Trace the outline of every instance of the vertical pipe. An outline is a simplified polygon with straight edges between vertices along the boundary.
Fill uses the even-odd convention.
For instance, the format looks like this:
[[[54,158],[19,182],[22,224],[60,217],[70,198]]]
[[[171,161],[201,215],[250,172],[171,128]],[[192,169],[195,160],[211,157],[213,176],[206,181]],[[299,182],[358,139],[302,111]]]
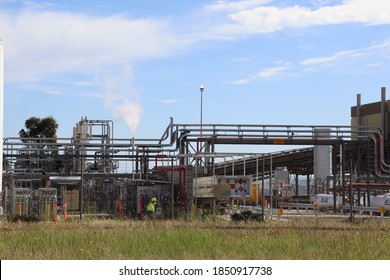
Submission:
[[[367,191],[367,206],[370,207],[370,199],[371,201],[370,194],[370,180],[371,176],[370,163],[371,152],[370,151],[371,147],[371,143],[372,142],[368,141],[368,145],[367,154],[368,152],[367,159]]]
[[[134,181],[135,177],[135,162],[134,151],[135,149],[134,136],[131,141],[132,149],[132,178]]]
[[[362,121],[361,104],[361,94],[357,94],[357,109],[356,114],[357,122],[357,126],[362,126]],[[360,131],[357,135],[358,137],[362,135],[361,134]]]
[[[16,200],[15,183],[14,176],[13,174],[9,174],[9,184],[11,195],[10,208],[9,213],[14,214],[16,213]],[[4,212],[7,213],[9,212]]]
[[[258,182],[259,178],[258,170],[259,168],[258,161],[258,157],[256,154],[256,190],[255,188],[256,192],[256,207],[258,207],[259,203],[259,198],[258,194],[259,190],[259,186]]]
[[[215,175],[215,159],[213,156],[211,159],[211,163],[213,171],[213,175]],[[214,142],[210,142],[212,143],[211,146],[211,151],[214,155],[215,151],[215,144]],[[215,135],[215,130],[213,134]]]
[[[171,159],[171,190],[172,195],[171,193],[171,218],[174,219],[174,197],[175,199],[174,190],[174,165],[173,156]],[[197,180],[196,183],[197,185]]]
[[[4,108],[3,104],[4,96],[4,45],[1,39],[0,40],[0,157],[1,169],[0,190],[0,195],[2,192],[2,184],[3,178],[2,180],[3,166],[3,112]]]
[[[234,173],[234,167],[235,169],[234,164],[234,156],[232,156],[232,176],[236,175]]]
[[[343,165],[343,146],[344,145],[340,144],[340,152],[339,156],[340,158],[339,173],[339,182],[340,186],[342,185],[342,181]]]
[[[350,222],[354,221],[353,220],[353,208],[354,202],[352,186],[352,182],[353,178],[352,174],[353,166],[353,162],[351,158],[350,163],[350,178],[349,193],[350,211]]]
[[[272,211],[273,203],[273,196],[272,179],[272,174],[273,176],[272,167],[272,152],[270,155],[270,162],[269,177],[269,181],[270,197],[270,218],[272,221],[273,209]]]
[[[202,138],[203,130],[203,94],[204,88],[202,85],[200,88],[201,96],[200,117],[200,138]]]
[[[357,111],[356,115],[357,119],[357,126],[362,126],[361,113],[361,94],[357,94]]]
[[[358,200],[357,201],[358,205],[356,206],[361,206],[361,197],[360,188],[358,188],[357,191]]]
[[[84,181],[83,183],[84,177],[84,170],[83,166],[84,162],[83,161],[83,157],[81,157],[81,177],[80,182],[79,199],[79,204],[80,209],[79,218],[81,222],[83,218],[84,198],[83,194],[84,188]],[[84,149],[84,146],[83,147]]]
[[[387,141],[388,139],[388,133],[386,117],[387,112],[386,107],[386,87],[382,87],[381,90],[381,122],[382,138],[380,139],[380,143],[378,143],[380,146],[380,154],[379,156],[383,163],[384,159],[385,161],[384,155],[384,141]]]
[[[200,117],[200,138],[198,142],[198,146],[200,141],[200,150],[198,147],[198,152],[202,152],[203,146],[202,148],[203,138],[202,140],[203,134],[203,95],[204,87],[202,84],[200,87],[201,96]],[[200,159],[200,161],[199,165],[202,165],[202,159]],[[203,159],[206,160],[206,158]],[[206,152],[205,150],[204,152]],[[204,144],[205,146],[205,143]]]
[[[387,136],[385,132],[385,123],[386,105],[386,89],[387,88],[383,87],[381,89],[381,126],[382,134],[385,140],[387,140]]]
[[[7,202],[8,204],[7,197],[8,197],[7,194],[7,184],[5,184],[4,193],[5,193],[4,197],[3,208],[4,206],[3,213],[5,214],[9,214],[8,211]],[[6,177],[9,182],[10,177],[8,176]],[[1,191],[0,193],[1,195]]]
[[[337,177],[336,179],[337,173],[337,165],[336,160],[335,160],[332,161],[333,169],[332,167],[333,179],[333,213],[336,213],[337,211],[337,207],[336,203],[337,197],[336,191],[337,183]],[[335,159],[336,155],[334,152],[333,157]]]
[[[345,164],[345,160],[344,162],[345,156],[345,144],[343,141],[342,144],[340,146],[341,151],[340,153],[341,161],[340,165],[341,171],[341,175],[342,193],[342,205],[345,206],[346,204],[346,198],[345,200],[346,192],[346,183]],[[343,210],[343,213],[345,213],[345,210]]]
[[[261,197],[262,196],[261,200],[262,208],[262,221],[265,221],[264,208],[265,199],[264,198],[264,185],[265,181],[264,183],[265,177],[264,179],[265,174],[264,176],[265,170],[265,162],[263,157],[262,163],[263,167],[262,165],[262,193]]]
[[[197,209],[198,205],[198,197],[197,199],[198,191],[198,163],[197,165],[198,159],[198,153],[196,153],[195,160],[195,189],[194,193],[195,199],[195,206]],[[173,166],[173,162],[172,160],[172,164]]]

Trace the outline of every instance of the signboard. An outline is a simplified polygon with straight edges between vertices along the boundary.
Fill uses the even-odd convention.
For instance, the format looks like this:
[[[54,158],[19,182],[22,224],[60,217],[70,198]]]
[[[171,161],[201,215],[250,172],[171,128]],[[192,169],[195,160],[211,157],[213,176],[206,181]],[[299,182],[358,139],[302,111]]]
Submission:
[[[194,188],[194,193],[196,197],[210,197],[243,198],[248,198],[252,196],[252,176],[209,176],[207,177],[194,178],[193,186]]]
[[[230,188],[230,197],[233,198],[247,198],[252,196],[252,181],[251,177],[243,176],[225,176],[219,178],[218,183],[221,185],[228,185]]]

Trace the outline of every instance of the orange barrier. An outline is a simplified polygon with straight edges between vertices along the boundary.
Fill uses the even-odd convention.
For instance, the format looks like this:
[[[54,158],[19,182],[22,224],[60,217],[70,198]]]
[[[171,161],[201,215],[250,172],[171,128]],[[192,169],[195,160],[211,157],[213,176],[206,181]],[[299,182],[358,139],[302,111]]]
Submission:
[[[65,222],[66,221],[67,221],[68,216],[67,211],[68,206],[67,203],[64,203],[64,207],[63,205],[64,209],[64,218],[63,216]]]
[[[57,222],[57,204],[54,204],[53,209],[53,221],[56,222]]]

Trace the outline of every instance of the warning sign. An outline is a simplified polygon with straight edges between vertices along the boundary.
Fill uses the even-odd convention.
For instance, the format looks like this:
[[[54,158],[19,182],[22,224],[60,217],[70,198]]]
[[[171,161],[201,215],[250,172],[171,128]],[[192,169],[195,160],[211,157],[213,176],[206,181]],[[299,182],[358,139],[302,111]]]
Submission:
[[[224,176],[219,178],[218,183],[222,185],[229,185],[230,189],[230,197],[235,198],[242,198],[251,197],[252,193],[251,194],[252,190],[251,186],[252,182],[252,178],[247,176]]]

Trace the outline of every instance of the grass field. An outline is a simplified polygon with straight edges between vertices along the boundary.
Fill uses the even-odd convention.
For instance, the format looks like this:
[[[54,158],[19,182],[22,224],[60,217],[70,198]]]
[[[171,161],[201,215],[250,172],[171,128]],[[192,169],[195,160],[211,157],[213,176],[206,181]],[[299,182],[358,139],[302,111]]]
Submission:
[[[270,221],[263,223],[235,223],[220,219],[212,219],[208,220],[142,221],[94,220],[84,219],[81,223],[77,221],[70,221],[58,223],[48,222],[0,222],[0,259],[5,260],[112,260],[129,259],[136,260],[163,259],[170,260],[174,259],[187,260],[216,259],[220,260],[227,259],[308,260],[390,260],[390,220],[365,220],[354,224],[344,220],[339,221],[319,220],[305,220],[283,222],[279,221]]]

